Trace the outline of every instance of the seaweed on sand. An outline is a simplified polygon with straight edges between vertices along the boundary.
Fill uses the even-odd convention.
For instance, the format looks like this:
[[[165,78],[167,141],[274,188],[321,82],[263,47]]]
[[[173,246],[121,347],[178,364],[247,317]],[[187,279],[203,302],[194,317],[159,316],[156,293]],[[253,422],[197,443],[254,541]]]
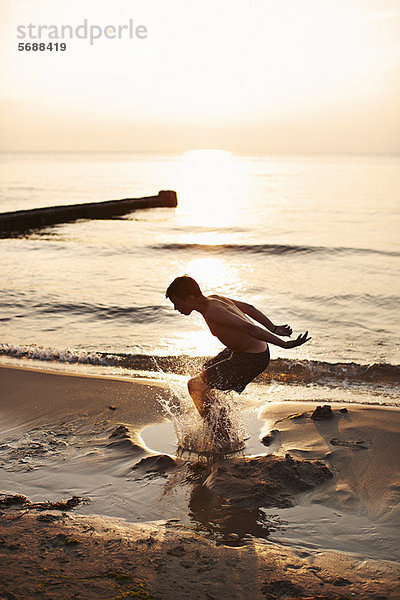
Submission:
[[[36,509],[37,510],[54,510],[67,511],[73,509],[81,503],[88,502],[89,498],[82,498],[75,495],[66,500],[54,501],[46,501],[34,503],[25,496],[16,494],[17,495],[5,495],[0,498],[0,510],[2,510],[17,505],[26,510]]]

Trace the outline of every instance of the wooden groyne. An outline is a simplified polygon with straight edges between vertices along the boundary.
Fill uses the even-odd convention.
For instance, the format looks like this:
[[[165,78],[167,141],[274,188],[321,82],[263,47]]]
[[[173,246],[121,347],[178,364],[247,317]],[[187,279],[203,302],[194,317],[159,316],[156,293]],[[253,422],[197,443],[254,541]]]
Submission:
[[[9,235],[21,233],[31,230],[62,223],[74,221],[80,219],[106,219],[120,216],[135,210],[156,207],[177,207],[177,196],[175,191],[169,190],[162,190],[155,196],[104,201],[79,204],[55,206],[28,210],[0,213],[0,236],[4,237]]]

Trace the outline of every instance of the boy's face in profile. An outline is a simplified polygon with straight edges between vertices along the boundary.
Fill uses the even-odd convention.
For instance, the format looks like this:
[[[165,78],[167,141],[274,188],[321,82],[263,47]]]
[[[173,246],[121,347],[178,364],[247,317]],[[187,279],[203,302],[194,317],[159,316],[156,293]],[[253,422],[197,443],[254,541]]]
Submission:
[[[170,299],[174,306],[174,310],[178,310],[181,314],[188,315],[190,315],[193,309],[192,301],[193,297],[194,296],[188,296],[186,300],[183,300],[183,299],[176,296],[172,295]]]

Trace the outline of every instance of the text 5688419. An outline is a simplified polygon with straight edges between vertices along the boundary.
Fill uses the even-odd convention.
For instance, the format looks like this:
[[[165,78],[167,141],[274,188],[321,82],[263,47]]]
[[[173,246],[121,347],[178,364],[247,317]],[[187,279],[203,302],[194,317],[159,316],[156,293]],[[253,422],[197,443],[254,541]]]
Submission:
[[[43,42],[39,43],[20,42],[18,45],[18,51],[34,52],[53,51],[65,51],[67,47],[66,43],[62,42],[61,43],[57,42],[51,42],[45,43]]]

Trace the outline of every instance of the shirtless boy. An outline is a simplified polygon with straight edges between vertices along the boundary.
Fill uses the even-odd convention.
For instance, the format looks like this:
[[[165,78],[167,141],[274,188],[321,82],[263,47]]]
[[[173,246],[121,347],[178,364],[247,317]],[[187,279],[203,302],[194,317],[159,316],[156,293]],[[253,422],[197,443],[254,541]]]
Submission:
[[[269,352],[268,343],[287,349],[299,346],[309,341],[308,331],[293,340],[283,340],[279,337],[291,336],[292,328],[288,325],[275,325],[262,313],[250,304],[217,295],[204,296],[197,282],[191,277],[185,275],[175,279],[167,289],[166,295],[181,314],[190,315],[193,310],[199,312],[205,320],[212,334],[221,341],[226,348],[216,356],[205,363],[203,370],[188,381],[188,390],[201,416],[207,420],[213,400],[212,389],[231,390],[241,393],[254,378],[266,369],[269,363]],[[257,321],[262,327],[255,324],[253,320]]]

